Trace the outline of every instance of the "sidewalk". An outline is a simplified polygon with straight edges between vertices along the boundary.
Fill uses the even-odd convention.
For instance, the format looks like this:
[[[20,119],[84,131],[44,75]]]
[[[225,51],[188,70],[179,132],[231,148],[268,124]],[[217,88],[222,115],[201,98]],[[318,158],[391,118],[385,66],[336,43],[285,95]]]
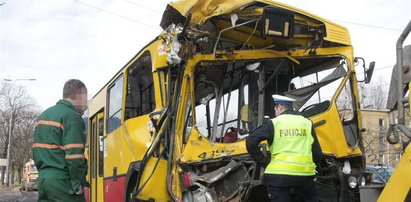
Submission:
[[[19,191],[19,187],[17,187],[15,188],[10,189],[4,188],[0,188],[0,202],[10,202],[15,201],[22,196],[21,192]]]

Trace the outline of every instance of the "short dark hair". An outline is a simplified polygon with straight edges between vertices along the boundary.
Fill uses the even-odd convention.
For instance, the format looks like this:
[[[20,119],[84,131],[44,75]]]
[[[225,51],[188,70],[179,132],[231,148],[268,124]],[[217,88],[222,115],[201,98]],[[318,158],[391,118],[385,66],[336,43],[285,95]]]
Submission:
[[[288,110],[289,109],[293,109],[293,106],[289,105],[278,104],[276,105],[281,105],[282,106],[286,109]]]
[[[71,99],[75,99],[75,95],[79,93],[83,90],[87,91],[87,89],[85,85],[82,81],[75,79],[71,79],[65,82],[67,83],[64,84],[63,93],[63,99],[69,98]]]

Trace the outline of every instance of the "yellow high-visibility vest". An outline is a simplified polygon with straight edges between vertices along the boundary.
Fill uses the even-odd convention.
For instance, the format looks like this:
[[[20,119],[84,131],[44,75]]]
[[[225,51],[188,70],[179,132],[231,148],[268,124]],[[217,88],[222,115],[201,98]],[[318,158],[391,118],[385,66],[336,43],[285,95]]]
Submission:
[[[311,134],[312,122],[308,119],[300,115],[287,114],[283,114],[271,120],[274,127],[274,139],[273,144],[270,145],[271,160],[264,172],[267,174],[280,174],[300,176],[310,176],[315,175],[315,165],[312,156],[312,146],[314,139]]]

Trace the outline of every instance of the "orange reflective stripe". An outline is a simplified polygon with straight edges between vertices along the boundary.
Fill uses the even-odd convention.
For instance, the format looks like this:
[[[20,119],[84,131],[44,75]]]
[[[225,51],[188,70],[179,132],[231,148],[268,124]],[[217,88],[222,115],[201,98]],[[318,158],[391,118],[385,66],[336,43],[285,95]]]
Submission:
[[[67,154],[65,157],[65,159],[80,159],[85,158],[84,154]]]
[[[60,146],[55,144],[51,144],[39,143],[33,143],[33,146],[31,147],[35,148],[39,148],[52,149],[56,149],[60,148]]]
[[[84,148],[84,144],[78,143],[74,144],[68,144],[61,147],[62,150],[65,150],[75,148]]]
[[[64,129],[64,127],[62,123],[57,122],[53,121],[40,120],[36,123],[36,127],[38,125],[48,125],[57,127],[62,129],[63,131]]]
[[[66,150],[74,148],[84,148],[84,144],[79,143],[69,144],[62,146],[61,146],[54,144],[37,143],[33,143],[33,148],[41,148],[52,149],[56,149],[60,148],[62,150]]]

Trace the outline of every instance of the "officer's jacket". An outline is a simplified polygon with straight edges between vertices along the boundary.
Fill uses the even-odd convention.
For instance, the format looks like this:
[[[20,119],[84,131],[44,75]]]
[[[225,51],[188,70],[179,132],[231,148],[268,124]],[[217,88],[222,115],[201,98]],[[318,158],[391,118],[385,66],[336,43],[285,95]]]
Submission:
[[[39,171],[39,178],[68,179],[72,185],[73,191],[81,184],[86,185],[87,163],[84,154],[85,140],[84,129],[84,123],[80,115],[75,110],[74,106],[68,101],[64,100],[59,100],[56,105],[49,108],[40,115],[37,121],[35,129],[33,145],[33,157],[35,164]]]
[[[268,121],[250,133],[246,140],[246,144],[247,150],[253,159],[265,167],[269,164],[271,160],[270,154],[265,157],[258,147],[261,141],[267,140],[270,146],[272,145],[275,140],[274,135],[273,137],[274,131],[274,126],[272,121]],[[322,161],[323,157],[320,145],[317,138],[316,134],[313,128],[311,130],[311,134],[313,137],[314,141],[312,145],[312,149],[313,159],[314,163],[318,165]],[[299,115],[299,113],[292,110],[287,110],[281,114],[290,114]]]

